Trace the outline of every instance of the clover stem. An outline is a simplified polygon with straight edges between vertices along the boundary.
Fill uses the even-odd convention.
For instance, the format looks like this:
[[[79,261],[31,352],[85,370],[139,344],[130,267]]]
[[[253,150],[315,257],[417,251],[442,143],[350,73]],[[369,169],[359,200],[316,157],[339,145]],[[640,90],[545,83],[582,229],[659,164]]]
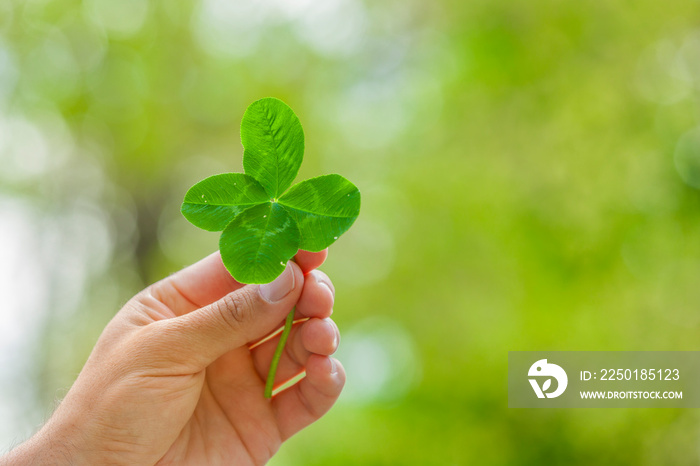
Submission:
[[[287,316],[286,318],[284,327],[274,354],[270,364],[270,367],[267,378],[264,393],[265,398],[271,398],[272,394],[275,377],[278,365],[288,337],[290,333],[293,324],[295,312],[295,308],[293,308]]]

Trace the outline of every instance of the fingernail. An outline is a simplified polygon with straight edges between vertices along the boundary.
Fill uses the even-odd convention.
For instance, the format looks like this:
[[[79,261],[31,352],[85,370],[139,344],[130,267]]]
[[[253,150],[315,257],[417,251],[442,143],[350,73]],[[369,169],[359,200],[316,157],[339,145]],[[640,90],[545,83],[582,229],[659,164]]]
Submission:
[[[333,298],[335,294],[334,289],[334,288],[330,280],[325,273],[316,270],[312,271],[312,272],[317,283],[324,285],[330,291]]]
[[[335,359],[331,357],[330,359],[329,357],[331,364],[331,375],[333,375],[337,374],[338,370],[337,369],[337,364]]]
[[[338,332],[337,332],[335,324],[329,319],[324,319],[324,321],[332,335],[333,335],[333,339],[332,343],[333,351],[337,350],[339,341],[338,336]]]
[[[266,301],[270,303],[274,303],[279,301],[289,294],[294,289],[295,283],[294,272],[292,267],[288,261],[285,271],[273,281],[269,283],[260,285],[259,290],[260,296]]]

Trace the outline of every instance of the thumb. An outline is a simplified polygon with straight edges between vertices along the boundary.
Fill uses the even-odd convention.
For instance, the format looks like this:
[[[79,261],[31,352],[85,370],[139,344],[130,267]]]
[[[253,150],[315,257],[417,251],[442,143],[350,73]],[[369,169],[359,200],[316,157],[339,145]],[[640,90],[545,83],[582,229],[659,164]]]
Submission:
[[[247,285],[206,306],[181,316],[157,322],[164,326],[161,333],[164,338],[160,339],[171,350],[169,358],[188,364],[195,363],[202,369],[224,354],[263,336],[275,329],[297,302],[301,293],[304,279],[302,271],[296,263],[289,261],[283,273],[270,283],[261,285]]]

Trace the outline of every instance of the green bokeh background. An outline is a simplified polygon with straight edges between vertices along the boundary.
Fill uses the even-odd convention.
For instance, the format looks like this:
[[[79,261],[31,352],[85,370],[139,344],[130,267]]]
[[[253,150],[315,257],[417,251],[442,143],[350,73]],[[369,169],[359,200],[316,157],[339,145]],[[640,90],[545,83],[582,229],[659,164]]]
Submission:
[[[131,294],[216,249],[219,235],[194,229],[178,212],[186,188],[210,174],[242,170],[239,123],[247,104],[266,95],[284,99],[304,124],[307,148],[298,180],[336,171],[354,182],[363,193],[362,214],[352,229],[332,247],[325,269],[337,286],[334,317],[343,335],[339,357],[348,371],[348,385],[338,404],[326,417],[285,444],[271,465],[479,465],[699,464],[700,418],[695,410],[508,410],[506,374],[508,350],[697,350],[700,336],[700,111],[700,3],[687,0],[619,2],[500,1],[222,0],[6,0],[0,3],[0,215],[6,239],[22,218],[33,241],[23,260],[39,267],[32,292],[41,294],[23,375],[10,382],[22,386],[21,415],[2,420],[21,436],[33,430],[73,381],[104,325]],[[3,310],[7,314],[33,311],[29,306]],[[18,264],[8,259],[0,266],[10,270]]]

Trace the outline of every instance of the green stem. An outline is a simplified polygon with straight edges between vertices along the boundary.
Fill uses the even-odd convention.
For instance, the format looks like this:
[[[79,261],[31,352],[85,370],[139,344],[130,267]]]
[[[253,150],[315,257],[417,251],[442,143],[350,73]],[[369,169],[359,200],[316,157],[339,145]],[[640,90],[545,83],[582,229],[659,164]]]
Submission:
[[[295,308],[293,308],[287,316],[284,327],[270,365],[270,367],[267,378],[264,394],[265,398],[271,398],[277,369],[287,339],[291,330],[295,313]]]

